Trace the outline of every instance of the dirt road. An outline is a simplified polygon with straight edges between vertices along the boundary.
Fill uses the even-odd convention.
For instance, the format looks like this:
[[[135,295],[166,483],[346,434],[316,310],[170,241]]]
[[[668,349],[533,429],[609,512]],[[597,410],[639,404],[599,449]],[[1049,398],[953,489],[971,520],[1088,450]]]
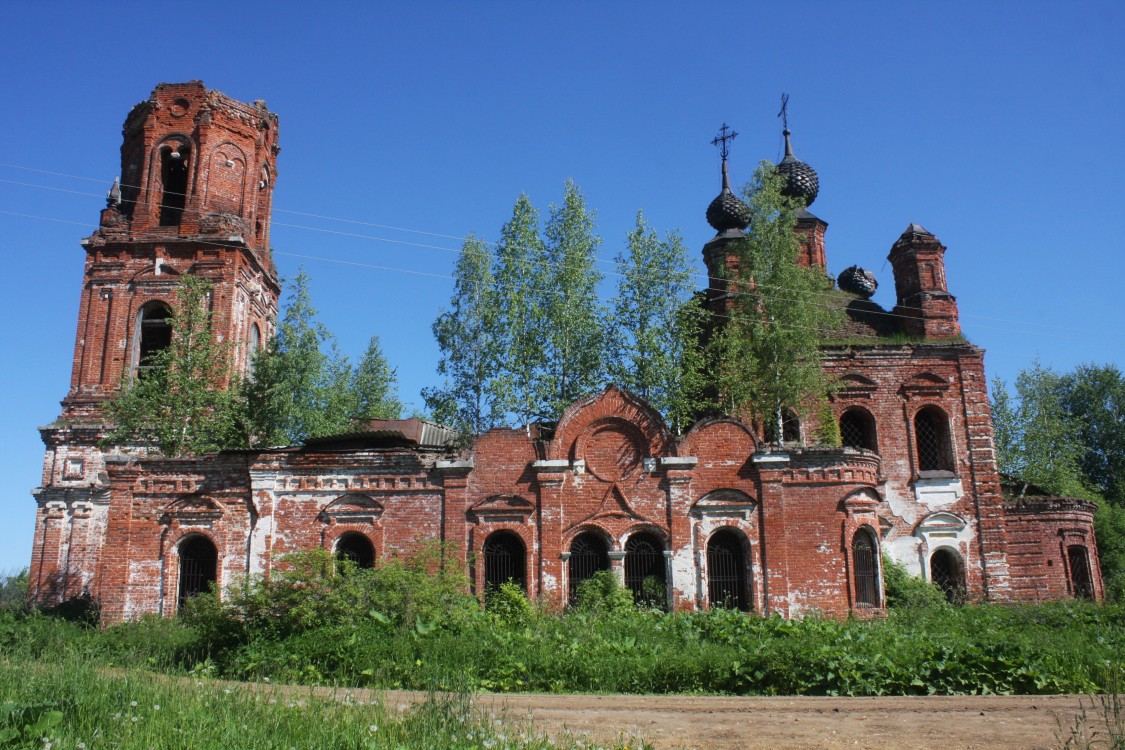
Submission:
[[[643,737],[660,750],[743,750],[763,748],[790,748],[835,750],[839,748],[1027,750],[1058,747],[1059,722],[1069,729],[1079,708],[1079,696],[987,697],[800,698],[643,696],[535,695],[477,695],[476,705],[491,712],[502,708],[511,719],[530,718],[535,727],[554,733],[565,729],[609,742],[629,733]]]

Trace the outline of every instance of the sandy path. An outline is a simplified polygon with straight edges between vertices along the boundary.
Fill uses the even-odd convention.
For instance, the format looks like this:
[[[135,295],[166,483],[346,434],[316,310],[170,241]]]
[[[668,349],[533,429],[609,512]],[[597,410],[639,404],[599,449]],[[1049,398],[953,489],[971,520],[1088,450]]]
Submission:
[[[609,741],[634,731],[661,750],[691,749],[730,750],[756,748],[872,748],[1025,750],[1058,747],[1059,721],[1069,727],[1079,707],[1079,696],[921,697],[855,698],[796,697],[773,698],[751,697],[613,696],[561,695],[477,695],[475,703],[486,710],[504,709],[511,718],[528,717],[537,728],[553,732],[565,729]]]

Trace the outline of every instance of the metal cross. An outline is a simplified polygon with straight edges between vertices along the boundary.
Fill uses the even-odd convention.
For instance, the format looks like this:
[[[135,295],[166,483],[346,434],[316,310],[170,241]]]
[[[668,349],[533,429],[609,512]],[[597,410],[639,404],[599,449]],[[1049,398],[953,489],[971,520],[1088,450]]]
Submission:
[[[781,108],[777,116],[783,119],[783,129],[788,130],[787,113],[789,97],[787,93],[782,93],[781,98]]]
[[[721,156],[724,161],[728,158],[729,152],[729,144],[739,133],[729,129],[727,124],[723,122],[719,135],[712,139],[711,144],[719,147]]]

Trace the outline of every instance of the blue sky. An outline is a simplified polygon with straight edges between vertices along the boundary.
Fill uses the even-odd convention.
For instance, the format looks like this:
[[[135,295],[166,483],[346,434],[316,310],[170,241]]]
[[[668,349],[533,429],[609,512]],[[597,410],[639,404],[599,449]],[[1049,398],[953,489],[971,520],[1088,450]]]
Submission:
[[[127,112],[159,83],[197,79],[240,100],[264,99],[280,117],[281,146],[272,241],[283,277],[305,265],[322,319],[354,358],[375,333],[398,371],[402,400],[421,407],[420,388],[435,383],[436,352],[429,325],[448,297],[459,238],[470,232],[493,241],[521,191],[545,212],[572,177],[597,213],[604,260],[617,254],[639,208],[659,230],[679,229],[694,253],[711,235],[703,211],[719,189],[719,159],[709,141],[724,121],[741,133],[732,150],[732,177],[744,183],[758,160],[781,155],[778,97],[788,91],[796,154],[818,170],[822,187],[813,211],[828,222],[827,249],[830,272],[858,263],[879,276],[878,303],[894,304],[887,250],[909,222],[919,222],[946,243],[948,276],[969,339],[987,350],[987,372],[1010,380],[1035,358],[1063,370],[1085,361],[1125,363],[1125,249],[1119,224],[1125,197],[1125,11],[1121,3],[595,3],[265,3],[157,5],[43,2],[10,4],[0,31],[3,104],[0,108],[0,252],[5,263],[7,324],[0,329],[2,411],[0,465],[0,572],[28,564],[43,451],[35,428],[56,418],[68,384],[84,258],[79,240],[94,230],[105,191],[119,171],[120,126]]]

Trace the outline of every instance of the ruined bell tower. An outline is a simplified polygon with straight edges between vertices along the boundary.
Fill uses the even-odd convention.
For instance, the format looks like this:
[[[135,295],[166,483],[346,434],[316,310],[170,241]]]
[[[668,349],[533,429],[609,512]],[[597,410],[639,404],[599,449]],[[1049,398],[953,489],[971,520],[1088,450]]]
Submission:
[[[193,82],[157,85],[148,99],[134,106],[124,121],[120,176],[112,184],[95,233],[82,240],[85,262],[70,385],[59,419],[40,430],[46,449],[42,485],[33,492],[39,504],[31,573],[36,589],[58,600],[89,593],[86,581],[68,579],[67,570],[94,570],[95,564],[74,565],[76,555],[98,555],[101,551],[82,542],[99,537],[103,502],[108,502],[103,453],[97,445],[104,432],[103,405],[122,385],[144,368],[149,357],[171,341],[169,319],[179,279],[187,273],[207,280],[212,284],[209,302],[218,338],[234,342],[234,371],[247,374],[252,353],[270,339],[279,290],[269,242],[273,190],[277,175],[278,119],[262,101],[245,104]]]

